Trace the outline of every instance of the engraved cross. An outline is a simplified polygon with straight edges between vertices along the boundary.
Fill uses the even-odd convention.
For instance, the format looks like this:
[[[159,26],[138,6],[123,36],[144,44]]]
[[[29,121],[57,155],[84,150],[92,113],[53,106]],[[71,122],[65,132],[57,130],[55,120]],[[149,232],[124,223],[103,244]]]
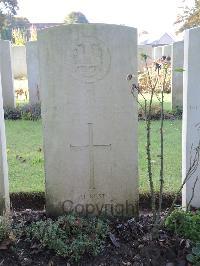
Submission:
[[[90,167],[89,165],[90,171],[90,189],[95,189],[95,177],[94,154],[94,149],[98,148],[111,149],[111,144],[99,145],[94,145],[93,138],[93,125],[92,123],[88,123],[89,133],[89,144],[84,146],[74,146],[70,144],[70,148],[74,150],[79,151],[87,149],[89,152],[89,161]]]

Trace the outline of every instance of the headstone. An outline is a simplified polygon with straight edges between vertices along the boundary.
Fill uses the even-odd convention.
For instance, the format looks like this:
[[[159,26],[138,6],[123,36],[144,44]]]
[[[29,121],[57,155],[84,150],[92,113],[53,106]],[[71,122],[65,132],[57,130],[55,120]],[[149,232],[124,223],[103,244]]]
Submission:
[[[152,63],[153,57],[153,53],[152,55],[153,49],[151,45],[138,45],[138,70],[141,72],[143,72],[145,67],[146,67],[146,65],[144,59],[142,58],[142,54],[144,54],[148,56],[147,60],[147,64],[150,65]]]
[[[162,56],[170,57],[171,59],[172,55],[172,45],[165,45],[163,46],[162,47]]]
[[[184,42],[182,41],[178,42],[173,43],[172,48],[172,62],[171,60],[172,66],[172,72],[171,83],[172,93],[171,91],[172,99],[172,109],[178,108],[182,108],[183,104],[183,75],[184,51]]]
[[[186,30],[185,34],[184,45],[184,60],[183,85],[183,138],[182,136],[183,145],[182,150],[183,154],[182,158],[183,162],[182,166],[183,172],[183,179],[184,179],[189,169],[191,164],[194,160],[195,153],[195,149],[198,147],[200,139],[200,74],[200,27],[189,30]],[[196,184],[194,192],[194,197],[192,197],[193,193],[194,183],[195,185],[196,178],[200,176],[200,168],[199,165],[197,169],[192,176],[186,184],[183,190],[183,206],[185,207],[191,200],[191,206],[198,208],[200,207],[200,199],[199,195],[200,187],[200,179]]]
[[[1,75],[2,91],[4,107],[8,107],[13,108],[15,107],[15,100],[14,85],[12,69],[11,56],[11,45],[9,41],[6,41],[0,40],[0,67]]]
[[[8,186],[9,188],[8,177],[8,168],[7,161],[6,146],[5,127],[4,120],[3,101],[2,96],[2,92],[1,81],[0,84],[0,215],[1,215],[7,211],[9,211],[9,207],[10,203],[9,198],[9,191]]]
[[[31,104],[39,103],[40,101],[39,79],[39,68],[38,49],[38,43],[35,41],[31,41],[33,42],[27,42],[26,47],[26,53],[28,80],[29,96],[29,100]]]
[[[47,212],[52,215],[57,215],[72,210],[79,213],[98,215],[103,212],[109,215],[127,216],[136,214],[137,210],[138,194],[137,130],[137,104],[131,97],[126,79],[127,73],[132,73],[137,77],[137,29],[122,26],[99,24],[75,24],[50,28],[39,32],[38,40],[39,44],[39,57],[43,124],[45,159],[46,185],[46,202]]]
[[[158,60],[161,59],[162,55],[162,46],[157,46],[159,47],[154,47],[153,54],[155,55],[153,56],[154,60]]]
[[[23,78],[27,76],[27,72],[26,57],[26,49],[25,45],[20,45],[22,46],[12,46],[12,62],[13,74],[14,78]]]

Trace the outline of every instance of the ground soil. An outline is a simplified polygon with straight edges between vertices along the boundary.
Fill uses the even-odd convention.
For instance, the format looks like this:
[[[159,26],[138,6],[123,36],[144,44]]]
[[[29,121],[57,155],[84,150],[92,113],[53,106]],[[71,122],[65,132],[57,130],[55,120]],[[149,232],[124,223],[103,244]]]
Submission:
[[[11,206],[14,211],[18,211],[27,209],[38,210],[44,210],[45,208],[45,193],[41,192],[37,192],[35,193],[12,193],[10,194],[11,202]],[[151,208],[151,195],[148,193],[143,193],[145,194],[140,194],[139,199],[139,209],[142,210],[150,210]],[[171,204],[176,194],[172,193],[166,193],[164,194],[163,195],[163,207],[164,209],[168,208]],[[181,195],[179,195],[176,204],[179,205],[181,204]],[[155,195],[157,200],[159,196],[158,193]]]
[[[153,241],[151,232],[152,218],[149,210],[150,200],[149,195],[144,195],[140,197],[140,209],[143,209],[143,213],[138,220],[132,218],[124,220],[115,219],[109,222],[110,232],[108,236],[102,253],[96,257],[88,257],[87,253],[78,264],[70,261],[70,259],[65,259],[58,256],[52,251],[44,248],[38,243],[22,238],[11,241],[7,241],[4,245],[0,245],[0,266],[22,266],[31,265],[35,266],[44,265],[50,266],[93,265],[105,266],[109,265],[146,266],[152,265],[153,266],[170,266],[175,265],[184,266],[188,265],[185,258],[190,249],[188,241],[172,234],[164,229],[159,231],[159,237]],[[46,215],[44,210],[45,202],[45,198],[43,193],[35,193],[34,195],[26,194],[12,194],[11,199],[13,211],[12,221],[14,226],[20,223],[28,224],[41,219],[46,219]],[[169,205],[173,199],[172,195],[165,195],[165,205]],[[180,204],[180,197],[178,202]]]

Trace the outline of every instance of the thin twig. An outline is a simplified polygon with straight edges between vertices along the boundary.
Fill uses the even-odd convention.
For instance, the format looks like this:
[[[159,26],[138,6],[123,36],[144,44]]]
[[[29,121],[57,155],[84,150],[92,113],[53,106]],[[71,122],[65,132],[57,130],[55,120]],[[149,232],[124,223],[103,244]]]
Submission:
[[[194,184],[192,188],[192,194],[190,199],[186,207],[186,211],[189,211],[190,210],[190,206],[195,194],[195,190],[197,182],[199,178],[199,176],[197,176],[195,180]]]

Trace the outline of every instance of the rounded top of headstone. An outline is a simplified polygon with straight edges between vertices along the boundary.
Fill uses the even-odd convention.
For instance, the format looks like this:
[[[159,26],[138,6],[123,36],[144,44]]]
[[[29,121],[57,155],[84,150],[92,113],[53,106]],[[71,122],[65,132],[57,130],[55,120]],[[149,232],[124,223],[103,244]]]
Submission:
[[[66,67],[69,74],[76,80],[81,80],[85,83],[92,83],[103,79],[108,73],[110,69],[111,59],[111,50],[115,50],[115,48],[118,44],[111,41],[121,33],[121,39],[125,39],[128,35],[131,43],[134,35],[136,41],[137,38],[136,29],[134,28],[119,25],[105,24],[71,24],[69,25],[63,25],[45,29],[39,32],[38,41],[46,47],[46,51],[50,54],[54,51],[54,55],[61,53],[63,54],[63,60],[67,62]]]
[[[67,24],[59,25],[55,26],[40,30],[38,33],[38,35],[42,35],[44,33],[58,31],[67,29],[69,30],[86,29],[88,28],[89,29],[93,28],[94,30],[95,28],[98,29],[98,28],[105,29],[103,28],[110,29],[115,29],[132,30],[132,31],[134,30],[136,31],[137,29],[133,27],[122,25],[111,24],[99,23],[77,23],[75,24]]]

